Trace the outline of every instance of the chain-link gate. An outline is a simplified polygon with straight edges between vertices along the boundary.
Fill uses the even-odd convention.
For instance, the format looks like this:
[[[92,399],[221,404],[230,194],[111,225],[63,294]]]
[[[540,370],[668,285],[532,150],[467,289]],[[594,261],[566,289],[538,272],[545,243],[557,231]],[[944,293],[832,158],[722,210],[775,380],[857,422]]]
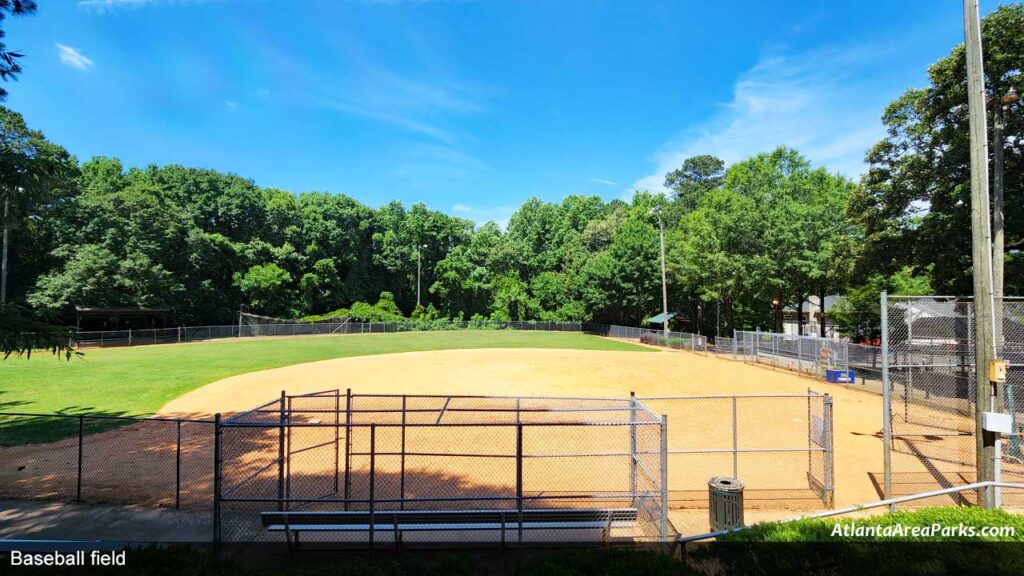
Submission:
[[[895,296],[882,293],[882,323],[885,465],[883,482],[885,497],[895,497],[971,483],[976,481],[974,304],[971,299],[941,296]],[[997,403],[994,409],[1011,415],[1014,433],[1003,436],[1002,479],[1008,482],[1024,482],[1024,460],[1021,448],[1024,428],[1024,299],[1006,298],[997,303],[996,341],[997,356],[1009,361],[1008,382],[997,387]],[[976,495],[969,492],[917,501],[916,505],[957,504],[973,503]],[[1003,501],[1010,504],[1024,503],[1024,492],[1004,490]]]

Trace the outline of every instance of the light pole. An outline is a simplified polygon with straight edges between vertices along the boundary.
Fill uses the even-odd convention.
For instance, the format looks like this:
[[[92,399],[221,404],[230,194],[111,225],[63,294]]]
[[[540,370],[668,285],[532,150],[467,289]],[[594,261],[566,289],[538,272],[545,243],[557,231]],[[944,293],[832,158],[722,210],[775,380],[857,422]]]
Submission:
[[[667,293],[666,259],[665,254],[665,242],[663,222],[661,212],[661,205],[656,205],[650,209],[650,213],[657,214],[660,237],[661,270],[662,284],[663,316],[663,328],[665,341],[665,345],[668,346],[669,331],[668,324],[669,320],[668,316]]]
[[[428,246],[425,244],[421,244],[416,247],[417,255],[417,280],[416,303],[418,309],[421,305],[421,254],[422,250]]]

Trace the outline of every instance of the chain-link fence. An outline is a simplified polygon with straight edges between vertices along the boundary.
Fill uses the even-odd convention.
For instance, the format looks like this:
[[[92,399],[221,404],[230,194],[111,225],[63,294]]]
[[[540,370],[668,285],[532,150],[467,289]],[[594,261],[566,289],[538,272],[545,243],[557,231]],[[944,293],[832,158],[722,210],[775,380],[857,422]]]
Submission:
[[[668,440],[670,505],[675,508],[702,508],[707,506],[707,480],[715,475],[739,478],[745,486],[744,499],[747,507],[817,508],[823,504],[830,508],[834,502],[832,397],[809,390],[807,394],[771,395],[660,397],[640,398],[641,402],[655,413],[665,413],[674,424],[669,430]]]
[[[809,375],[823,377],[827,369],[849,370],[848,348],[850,344],[845,341],[815,336],[799,336],[764,332],[736,331],[734,342],[735,354],[746,362],[767,364]]]
[[[214,422],[189,419],[136,418],[83,415],[45,415],[22,413],[0,413],[0,498],[94,503],[131,504],[198,510],[212,510],[213,452]]]
[[[886,462],[883,482],[886,497],[906,495],[975,482],[976,478],[974,304],[970,299],[938,296],[897,296],[882,294],[882,338],[886,356],[883,362]],[[1009,371],[1006,383],[997,387],[997,405],[983,409],[1011,414],[1014,433],[1003,436],[1002,479],[1008,482],[1024,482],[1024,455],[1021,450],[1024,429],[1024,299],[1005,298],[996,305],[997,315],[1001,314],[1002,321],[996,323],[997,356],[1008,361]],[[963,493],[917,501],[916,506],[974,502],[975,493]],[[1024,504],[1024,492],[1003,491],[1003,502],[1013,505]]]
[[[340,394],[332,391],[314,395],[284,397],[218,424],[218,479],[215,523],[221,539],[228,541],[274,540],[284,537],[263,530],[259,513],[283,510],[322,511],[367,511],[384,515],[390,511],[499,510],[513,517],[524,510],[549,509],[601,510],[626,508],[636,510],[636,522],[614,528],[611,537],[642,541],[663,541],[670,537],[665,489],[664,439],[666,423],[633,399]],[[406,541],[415,538],[496,542],[505,530],[482,529],[406,535]],[[565,541],[574,537],[556,529],[517,531],[512,541]],[[365,541],[365,534],[321,533],[319,539]]]
[[[645,344],[704,353],[708,351],[708,340],[706,336],[698,334],[671,331],[667,332],[660,330],[593,323],[584,323],[581,330],[591,334],[614,338],[637,340]]]
[[[679,349],[703,352],[708,348],[707,337],[696,334],[669,331],[667,340],[663,331],[623,326],[578,322],[520,321],[484,320],[458,321],[434,320],[391,322],[353,322],[347,321],[242,323],[235,325],[177,327],[173,328],[102,331],[72,331],[69,336],[71,343],[79,347],[119,347],[204,341],[218,339],[318,335],[338,335],[424,331],[486,330],[500,330],[578,332],[610,337],[635,340],[654,345]]]

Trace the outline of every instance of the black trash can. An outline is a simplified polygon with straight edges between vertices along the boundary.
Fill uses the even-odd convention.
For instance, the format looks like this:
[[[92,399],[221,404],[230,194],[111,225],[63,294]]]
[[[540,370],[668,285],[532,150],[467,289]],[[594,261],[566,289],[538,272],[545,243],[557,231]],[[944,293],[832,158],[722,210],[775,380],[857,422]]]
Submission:
[[[733,528],[744,526],[743,484],[735,478],[721,477],[713,477],[708,481],[709,491],[709,523],[711,531],[727,530]]]

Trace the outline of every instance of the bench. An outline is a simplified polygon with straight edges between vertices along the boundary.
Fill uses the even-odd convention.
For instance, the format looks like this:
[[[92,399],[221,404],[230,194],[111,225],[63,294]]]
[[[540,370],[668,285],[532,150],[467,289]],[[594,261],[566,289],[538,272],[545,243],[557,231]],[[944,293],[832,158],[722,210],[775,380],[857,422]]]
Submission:
[[[368,544],[372,550],[375,532],[393,533],[396,546],[401,545],[402,532],[417,531],[493,530],[501,532],[501,544],[505,545],[507,532],[514,531],[521,543],[521,530],[572,530],[595,529],[601,530],[603,542],[607,543],[612,527],[632,527],[637,519],[637,510],[633,508],[593,509],[563,508],[508,510],[493,509],[479,510],[407,510],[365,511],[281,511],[260,513],[262,524],[269,532],[284,532],[290,550],[299,544],[299,534],[303,532],[367,532],[369,536]]]

